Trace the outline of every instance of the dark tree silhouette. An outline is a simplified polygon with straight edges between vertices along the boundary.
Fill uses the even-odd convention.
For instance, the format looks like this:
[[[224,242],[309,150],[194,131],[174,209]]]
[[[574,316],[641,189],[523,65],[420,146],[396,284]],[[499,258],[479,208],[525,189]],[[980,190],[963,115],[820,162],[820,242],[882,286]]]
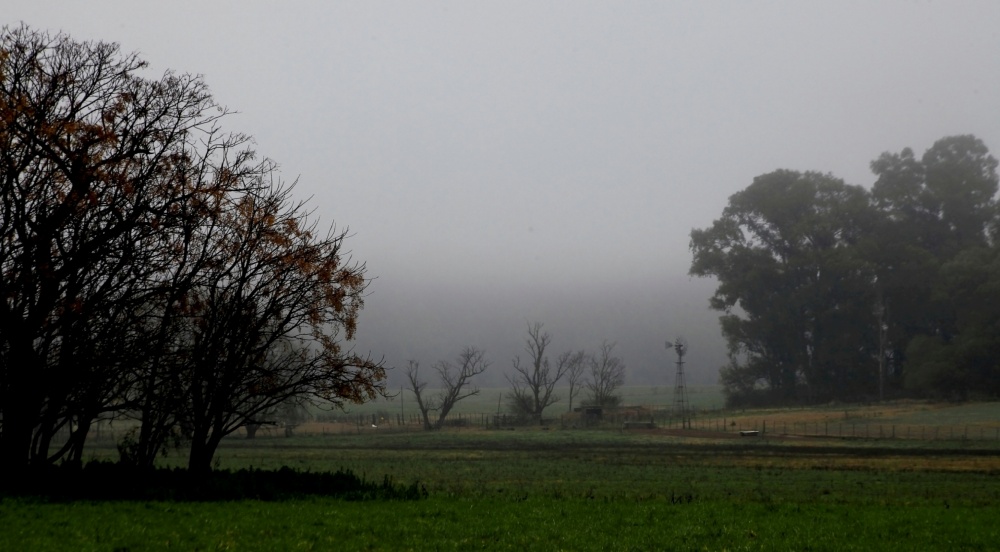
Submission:
[[[191,467],[208,467],[217,439],[275,401],[304,393],[338,402],[370,399],[383,391],[383,366],[342,348],[353,338],[365,288],[364,266],[345,261],[344,233],[318,234],[303,204],[292,201],[289,187],[276,181],[273,161],[257,161],[248,136],[223,133],[218,125],[228,112],[214,102],[201,78],[169,72],[151,81],[138,74],[147,64],[113,44],[72,41],[67,35],[38,32],[24,26],[3,29],[0,42],[0,312],[0,467],[16,471],[31,463],[50,463],[62,458],[79,461],[89,427],[101,416],[130,415],[141,420],[141,430],[122,445],[127,460],[149,465],[169,438],[183,432],[192,440]]]
[[[485,371],[491,365],[485,358],[485,352],[475,347],[466,347],[457,358],[455,364],[445,361],[439,361],[434,367],[439,376],[441,391],[433,397],[428,397],[425,392],[426,383],[419,379],[419,363],[410,360],[407,372],[410,389],[414,392],[423,420],[425,429],[439,429],[456,403],[461,400],[479,394],[479,388],[467,388],[470,378]],[[432,421],[430,415],[433,412],[437,413],[437,419]]]
[[[529,360],[524,364],[518,356],[513,361],[513,373],[505,376],[513,389],[509,401],[513,412],[541,424],[544,409],[558,401],[558,396],[554,394],[555,386],[572,367],[574,361],[582,361],[569,352],[558,356],[554,371],[545,352],[551,341],[550,333],[542,331],[542,324],[536,322],[528,326],[528,337],[525,341],[525,350],[528,354]]]

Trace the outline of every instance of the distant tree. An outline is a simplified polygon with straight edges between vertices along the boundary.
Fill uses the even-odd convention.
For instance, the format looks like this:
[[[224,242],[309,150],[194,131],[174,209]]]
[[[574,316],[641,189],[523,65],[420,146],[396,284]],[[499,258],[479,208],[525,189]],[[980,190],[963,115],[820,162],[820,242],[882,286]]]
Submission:
[[[542,331],[542,324],[537,322],[528,325],[528,337],[525,341],[525,350],[529,356],[529,363],[522,363],[519,356],[513,360],[513,374],[505,375],[513,390],[508,401],[515,414],[541,424],[543,410],[560,399],[553,393],[556,385],[570,369],[572,356],[569,352],[558,356],[554,372],[545,353],[551,341],[550,333]]]
[[[1000,302],[1000,246],[970,248],[961,252],[941,267],[937,301],[946,302],[954,314],[946,333],[918,334],[911,339],[905,351],[907,362],[905,366],[904,382],[907,389],[922,396],[953,399],[1000,397],[1000,314],[996,307]]]
[[[887,328],[889,383],[928,396],[962,396],[970,392],[983,393],[992,387],[983,385],[982,371],[971,366],[985,367],[997,364],[986,351],[996,348],[984,342],[981,309],[996,299],[985,282],[990,280],[998,234],[998,162],[978,137],[963,135],[938,139],[919,159],[909,147],[898,153],[884,153],[870,165],[877,178],[871,190],[875,205],[882,216],[868,259],[876,268]]]
[[[418,361],[410,360],[406,371],[406,375],[411,389],[415,395],[416,401],[422,417],[423,425],[426,430],[431,430],[435,427],[430,418],[430,413],[435,412],[438,407],[435,397],[428,397],[425,393],[427,382],[420,379],[419,370],[420,366]]]
[[[711,300],[712,307],[723,312],[720,322],[729,347],[729,361],[720,375],[730,403],[853,400],[902,392],[951,397],[1000,394],[993,384],[1000,358],[994,314],[1000,220],[997,201],[998,163],[979,139],[967,135],[942,138],[918,158],[910,148],[882,155],[870,165],[877,178],[870,192],[825,174],[779,171],[759,176],[744,190],[732,196],[721,217],[709,228],[691,232],[692,275],[715,277],[720,284]]]
[[[410,384],[410,389],[414,392],[424,423],[425,429],[439,429],[456,403],[463,399],[479,394],[479,388],[466,389],[471,378],[484,372],[490,364],[485,358],[485,352],[475,347],[466,347],[457,358],[455,364],[445,361],[440,361],[433,366],[438,374],[442,390],[436,396],[428,397],[425,393],[426,383],[419,378],[419,363],[410,360],[406,375]],[[430,415],[434,411],[438,418],[432,422]]]
[[[566,371],[566,377],[568,384],[568,411],[573,412],[573,400],[579,390],[585,383],[586,370],[589,365],[589,355],[583,350],[575,352],[565,352],[560,358],[560,362],[565,362],[568,367]]]
[[[730,362],[723,370],[723,379],[729,394],[761,387],[773,399],[787,401],[856,397],[873,389],[878,341],[874,310],[877,300],[874,266],[862,256],[860,245],[871,234],[876,216],[866,191],[825,174],[778,171],[757,177],[748,188],[732,196],[722,216],[709,229],[691,231],[692,275],[716,277],[719,285],[709,304],[722,312],[721,327],[729,347]]]
[[[589,378],[586,382],[586,386],[589,392],[588,402],[593,405],[607,408],[618,406],[621,399],[615,392],[625,383],[625,365],[621,359],[612,354],[616,343],[604,341],[597,353],[589,358],[590,364]]]

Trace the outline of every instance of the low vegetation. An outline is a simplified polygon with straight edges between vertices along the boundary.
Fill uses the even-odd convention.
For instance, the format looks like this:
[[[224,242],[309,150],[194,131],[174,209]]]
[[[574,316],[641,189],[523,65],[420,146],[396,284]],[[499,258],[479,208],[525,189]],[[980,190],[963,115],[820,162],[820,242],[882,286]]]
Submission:
[[[0,499],[0,549],[154,550],[163,549],[317,550],[330,549],[435,549],[508,548],[545,550],[634,549],[986,550],[1000,538],[995,520],[1000,511],[1000,441],[811,438],[739,437],[720,432],[667,430],[623,431],[619,428],[545,430],[533,425],[511,431],[474,429],[425,432],[418,426],[412,431],[311,434],[224,440],[219,450],[216,473],[265,473],[275,469],[287,474],[351,473],[360,481],[397,481],[388,485],[412,500],[356,500],[334,493],[293,494],[278,502],[258,499],[181,501],[175,500],[74,501],[23,496]],[[910,409],[885,410],[883,418],[921,417],[922,408],[932,409],[938,418],[970,423],[993,423],[998,404],[977,405],[908,405]],[[114,458],[110,442],[87,449],[90,458]],[[794,411],[805,420],[828,415],[831,408]],[[747,412],[744,417],[792,416],[792,411]],[[182,454],[160,460],[165,469],[183,463]]]

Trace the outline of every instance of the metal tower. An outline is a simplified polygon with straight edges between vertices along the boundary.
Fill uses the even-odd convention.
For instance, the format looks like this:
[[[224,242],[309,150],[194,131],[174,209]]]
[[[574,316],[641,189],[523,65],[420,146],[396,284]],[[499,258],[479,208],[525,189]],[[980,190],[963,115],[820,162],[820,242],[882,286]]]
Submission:
[[[683,358],[687,351],[687,342],[679,336],[674,343],[666,342],[666,348],[674,350],[677,354],[675,384],[673,398],[672,417],[676,417],[680,419],[682,428],[690,428],[691,424],[690,415],[690,405],[688,399],[685,378],[683,369],[684,363]]]

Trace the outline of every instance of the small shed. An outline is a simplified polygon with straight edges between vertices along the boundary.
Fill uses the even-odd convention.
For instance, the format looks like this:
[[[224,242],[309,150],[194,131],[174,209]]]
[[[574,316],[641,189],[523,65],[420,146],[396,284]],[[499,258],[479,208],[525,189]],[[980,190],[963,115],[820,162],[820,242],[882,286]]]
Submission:
[[[586,406],[581,409],[583,421],[586,425],[591,425],[599,423],[603,416],[603,409],[599,406]]]

